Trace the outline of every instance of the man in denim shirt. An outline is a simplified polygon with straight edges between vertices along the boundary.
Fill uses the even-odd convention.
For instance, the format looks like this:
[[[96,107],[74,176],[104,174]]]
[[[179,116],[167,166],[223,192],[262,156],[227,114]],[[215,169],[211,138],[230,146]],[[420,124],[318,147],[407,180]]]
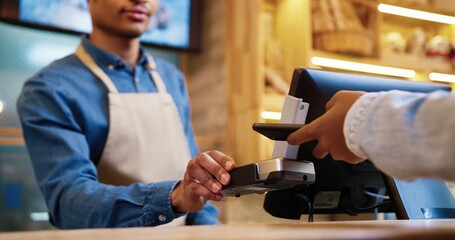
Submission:
[[[140,45],[139,37],[147,28],[150,18],[157,8],[158,0],[89,0],[93,31],[90,36],[84,37],[76,53],[56,61],[38,73],[26,82],[17,103],[26,143],[33,165],[39,186],[46,200],[53,221],[58,228],[80,228],[150,226],[179,222],[189,224],[218,224],[218,211],[208,200],[218,201],[222,199],[221,188],[231,180],[228,171],[234,168],[234,161],[228,156],[218,151],[198,152],[190,120],[189,102],[182,73],[171,64],[148,55]]]

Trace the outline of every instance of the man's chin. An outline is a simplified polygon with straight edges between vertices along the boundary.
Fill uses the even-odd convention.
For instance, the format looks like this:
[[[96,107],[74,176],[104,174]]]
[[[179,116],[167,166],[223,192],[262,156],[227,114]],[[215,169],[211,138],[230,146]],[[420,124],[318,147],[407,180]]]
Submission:
[[[119,26],[116,28],[112,28],[111,26],[110,30],[117,35],[126,38],[135,39],[140,37],[147,29],[147,27],[146,25],[138,24],[132,24],[134,25],[124,26]]]
[[[130,30],[126,31],[123,31],[119,34],[126,38],[134,39],[138,38],[142,37],[140,36],[146,31],[144,30]]]

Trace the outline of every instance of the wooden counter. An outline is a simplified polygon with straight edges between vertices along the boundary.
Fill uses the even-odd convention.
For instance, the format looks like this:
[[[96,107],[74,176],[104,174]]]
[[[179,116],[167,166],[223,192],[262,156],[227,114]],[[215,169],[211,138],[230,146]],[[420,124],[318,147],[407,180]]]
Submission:
[[[63,240],[98,239],[120,240],[151,239],[171,239],[175,240],[184,239],[210,240],[237,239],[274,239],[278,240],[293,239],[455,239],[455,220],[434,220],[430,221],[420,220],[416,221],[394,220],[390,221],[364,221],[304,223],[231,225],[211,226],[194,226],[172,227],[148,228],[135,228],[80,230],[64,230],[42,231],[7,233],[0,233],[0,239],[11,240]]]

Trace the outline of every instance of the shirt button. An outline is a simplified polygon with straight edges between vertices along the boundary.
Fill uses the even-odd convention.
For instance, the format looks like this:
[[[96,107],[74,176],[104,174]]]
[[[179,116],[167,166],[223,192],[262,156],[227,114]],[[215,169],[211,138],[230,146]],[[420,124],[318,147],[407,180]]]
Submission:
[[[164,215],[159,215],[159,220],[162,222],[166,221],[167,217]]]
[[[108,66],[109,71],[110,70],[114,70],[114,66],[111,64],[109,65]]]

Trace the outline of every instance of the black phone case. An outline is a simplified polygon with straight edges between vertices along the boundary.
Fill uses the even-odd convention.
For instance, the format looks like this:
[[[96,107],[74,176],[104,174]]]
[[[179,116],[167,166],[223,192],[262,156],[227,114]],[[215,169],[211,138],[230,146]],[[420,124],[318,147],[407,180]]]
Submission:
[[[252,127],[255,131],[269,138],[270,139],[277,141],[286,141],[288,136],[290,134],[304,126],[306,124],[293,124],[273,123],[254,123]]]

